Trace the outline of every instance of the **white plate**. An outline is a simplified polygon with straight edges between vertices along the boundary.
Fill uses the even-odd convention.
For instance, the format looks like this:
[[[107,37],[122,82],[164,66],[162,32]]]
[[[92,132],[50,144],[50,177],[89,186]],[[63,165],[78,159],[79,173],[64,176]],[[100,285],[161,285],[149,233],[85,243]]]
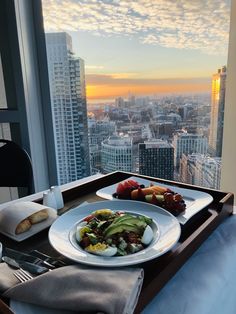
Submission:
[[[180,236],[181,231],[180,226],[176,218],[168,212],[161,208],[153,205],[136,201],[116,200],[112,201],[101,201],[80,206],[67,212],[57,219],[52,225],[49,231],[49,240],[52,246],[61,254],[75,261],[85,264],[96,266],[102,266],[111,267],[132,265],[141,263],[158,257],[172,248],[177,242]],[[152,241],[148,247],[141,251],[127,256],[106,257],[98,256],[88,253],[81,248],[76,241],[75,234],[77,224],[85,217],[95,210],[104,208],[108,208],[115,211],[124,211],[139,215],[145,215],[153,219],[153,223],[152,227],[155,235]]]
[[[185,212],[177,216],[178,221],[183,225],[192,217],[206,206],[210,204],[213,200],[213,198],[210,194],[203,192],[195,190],[180,188],[175,186],[163,184],[138,177],[133,176],[125,180],[132,179],[143,185],[148,186],[152,183],[156,185],[164,186],[169,188],[173,191],[182,195],[184,200],[186,204],[186,208]],[[118,183],[105,187],[97,191],[96,194],[100,197],[110,200],[114,199],[112,195],[116,192],[116,189],[119,182]],[[126,180],[120,181],[122,182]]]
[[[16,235],[11,234],[1,230],[0,233],[1,233],[10,238],[18,242],[20,242],[36,234],[52,225],[52,224],[57,218],[58,217],[55,211],[56,210],[51,209],[48,207],[47,206],[49,217],[45,220],[36,224],[32,225],[30,229],[27,231],[23,233]]]

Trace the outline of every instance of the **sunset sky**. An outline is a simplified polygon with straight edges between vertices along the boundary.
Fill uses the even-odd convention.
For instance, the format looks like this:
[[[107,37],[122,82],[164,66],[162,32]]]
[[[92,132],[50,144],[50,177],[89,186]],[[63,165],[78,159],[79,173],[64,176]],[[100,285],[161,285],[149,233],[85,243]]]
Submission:
[[[230,10],[230,2],[226,0],[180,0],[175,2],[167,0],[142,0],[130,1],[108,0],[43,0],[45,32],[64,31],[72,36],[74,52],[85,61],[87,96],[89,102],[108,100],[121,96],[126,97],[130,94],[139,95],[155,95],[171,93],[200,92],[210,91],[212,74],[220,67],[227,64],[227,52]]]

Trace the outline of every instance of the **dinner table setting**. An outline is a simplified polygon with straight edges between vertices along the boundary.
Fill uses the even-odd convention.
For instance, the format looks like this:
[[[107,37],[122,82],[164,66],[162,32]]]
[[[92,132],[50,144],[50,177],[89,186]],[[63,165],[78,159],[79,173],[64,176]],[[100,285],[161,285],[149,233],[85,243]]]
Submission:
[[[236,282],[236,273],[233,266],[236,255],[236,218],[233,214],[233,194],[229,192],[215,191],[124,172],[116,172],[111,174],[77,182],[38,193],[34,195],[0,205],[0,313],[44,313],[48,314],[93,313],[127,314],[140,313],[146,314],[157,313],[172,314],[176,313],[204,314],[219,313],[224,308],[227,314],[235,313],[236,304],[230,292]],[[221,306],[215,300],[227,301],[227,305]],[[228,293],[221,285],[226,285]],[[54,201],[51,194],[56,193]]]

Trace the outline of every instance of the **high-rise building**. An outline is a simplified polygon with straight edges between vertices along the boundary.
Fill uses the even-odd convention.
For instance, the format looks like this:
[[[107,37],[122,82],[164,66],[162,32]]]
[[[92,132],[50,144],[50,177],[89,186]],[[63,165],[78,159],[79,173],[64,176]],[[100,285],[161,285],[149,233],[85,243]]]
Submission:
[[[212,78],[212,86],[211,109],[211,120],[209,134],[209,152],[212,156],[221,157],[222,151],[223,130],[224,110],[225,101],[226,79],[227,74],[225,65],[222,68],[218,70],[218,73],[214,74]]]
[[[89,118],[88,121],[89,146],[90,152],[90,158],[91,174],[95,174],[101,171],[101,146],[103,141],[108,138],[114,134],[116,129],[116,125],[114,121],[109,121],[109,119],[99,120],[94,119],[96,118]]]
[[[86,97],[85,90],[84,62],[81,58],[75,57],[72,51],[72,38],[67,34],[63,32],[61,33],[46,33],[46,41],[51,100],[56,153],[58,183],[62,184],[82,178],[90,175],[89,152],[88,136],[87,113]]]
[[[209,155],[205,155],[196,153],[188,155],[183,154],[180,163],[180,180],[186,183],[211,188],[218,189],[220,188],[221,166],[221,158],[217,157],[209,157]]]
[[[174,150],[173,146],[166,141],[160,140],[152,140],[148,141],[139,144],[139,173],[145,175],[149,176],[162,178],[164,179],[173,180],[174,176]]]
[[[91,173],[92,175],[100,172],[101,170],[101,148],[97,145],[99,144],[91,144],[89,145],[90,153],[90,159]]]
[[[208,143],[207,139],[204,135],[187,133],[186,131],[181,131],[183,132],[178,132],[174,135],[173,139],[172,144],[174,148],[174,155],[175,161],[174,159],[175,166],[178,170],[180,162],[180,158],[181,158],[183,153],[187,155],[193,153],[195,153],[206,154],[208,149]]]
[[[194,184],[194,174],[192,169],[195,162],[195,154],[194,153],[189,155],[182,154],[182,157],[180,158],[179,171],[179,181],[182,182],[190,184]]]
[[[93,118],[89,119],[88,120],[88,124],[89,144],[91,145],[95,144],[99,147],[101,147],[101,145],[102,141],[116,133],[116,123],[107,119],[101,120],[97,120]]]
[[[118,170],[130,172],[132,171],[133,161],[132,144],[132,140],[130,137],[112,136],[102,142],[101,161],[102,172],[107,173]]]

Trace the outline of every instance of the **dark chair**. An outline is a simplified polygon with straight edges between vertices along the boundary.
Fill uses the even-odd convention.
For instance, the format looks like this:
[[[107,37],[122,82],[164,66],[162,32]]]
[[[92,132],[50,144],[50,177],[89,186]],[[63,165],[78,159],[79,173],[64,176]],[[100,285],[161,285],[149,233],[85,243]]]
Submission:
[[[33,191],[33,174],[31,160],[27,152],[14,142],[7,140],[0,139],[0,187],[21,187],[27,189],[19,189],[19,195],[20,197],[31,194]]]

